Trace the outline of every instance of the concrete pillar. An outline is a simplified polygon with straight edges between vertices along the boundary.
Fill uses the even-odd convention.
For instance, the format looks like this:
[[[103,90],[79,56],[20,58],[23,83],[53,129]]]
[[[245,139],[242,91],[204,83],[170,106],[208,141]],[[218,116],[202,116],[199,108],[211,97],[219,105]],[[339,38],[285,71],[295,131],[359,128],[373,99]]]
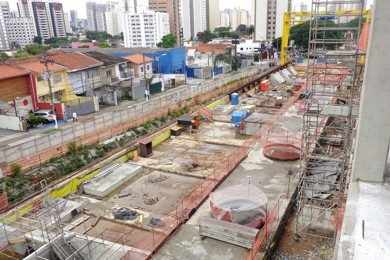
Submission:
[[[359,180],[375,182],[383,182],[390,139],[390,64],[390,35],[389,31],[390,21],[390,0],[376,0],[375,4],[367,56],[360,108],[360,115],[355,152],[355,156],[353,164],[353,180]]]

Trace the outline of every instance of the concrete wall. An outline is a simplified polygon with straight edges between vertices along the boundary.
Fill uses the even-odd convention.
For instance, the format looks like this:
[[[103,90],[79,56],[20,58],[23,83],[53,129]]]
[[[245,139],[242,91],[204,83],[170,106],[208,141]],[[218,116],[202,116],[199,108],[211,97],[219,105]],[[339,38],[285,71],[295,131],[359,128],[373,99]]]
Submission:
[[[57,131],[29,138],[24,141],[20,140],[15,144],[5,145],[0,148],[0,164],[4,164],[2,168],[6,173],[9,170],[8,165],[14,162],[18,163],[26,168],[38,165],[55,156],[58,156],[66,151],[67,144],[74,141],[80,144],[90,144],[102,141],[127,131],[129,128],[134,127],[156,118],[166,115],[169,111],[177,109],[184,106],[191,106],[211,99],[220,95],[225,94],[261,77],[261,71],[257,68],[251,68],[225,77],[216,81],[211,80],[196,86],[183,86],[169,90],[147,102],[145,101],[126,107],[121,107],[116,111],[109,111],[97,114],[90,120],[64,126]]]
[[[0,115],[0,125],[2,129],[7,129],[19,131],[24,131],[22,123],[19,117],[3,115]]]
[[[381,182],[384,180],[384,176],[388,154],[390,135],[390,122],[389,111],[390,90],[388,82],[389,81],[390,61],[388,46],[390,46],[390,35],[387,31],[390,23],[390,1],[386,0],[377,0],[375,4],[374,16],[373,18],[369,45],[362,91],[361,97],[359,125],[357,135],[357,141],[353,166],[353,179],[366,181]]]

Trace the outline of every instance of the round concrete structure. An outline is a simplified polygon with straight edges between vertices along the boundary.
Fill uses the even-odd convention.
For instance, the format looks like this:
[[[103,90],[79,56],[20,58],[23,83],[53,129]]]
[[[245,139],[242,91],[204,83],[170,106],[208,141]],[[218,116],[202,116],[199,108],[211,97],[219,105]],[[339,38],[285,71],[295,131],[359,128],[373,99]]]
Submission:
[[[266,207],[267,199],[265,194],[260,189],[253,185],[249,184],[247,185],[235,185],[215,192],[211,194],[210,206],[213,217],[217,219],[240,224],[256,228],[260,228],[264,223],[266,212]]]
[[[292,161],[300,159],[300,153],[301,151],[299,147],[295,145],[286,143],[271,143],[264,146],[263,151],[264,156],[270,159],[282,161]]]

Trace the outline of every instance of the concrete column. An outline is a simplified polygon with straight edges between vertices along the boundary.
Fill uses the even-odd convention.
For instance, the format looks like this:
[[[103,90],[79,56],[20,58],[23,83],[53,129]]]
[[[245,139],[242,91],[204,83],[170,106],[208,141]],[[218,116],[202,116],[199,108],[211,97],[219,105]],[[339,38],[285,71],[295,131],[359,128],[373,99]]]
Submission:
[[[383,182],[390,139],[390,58],[390,35],[389,31],[390,21],[390,0],[376,0],[374,14],[370,34],[370,40],[368,48],[368,53],[366,61],[366,68],[364,78],[360,108],[360,115],[355,152],[355,156],[353,164],[353,180],[359,180],[375,182]]]

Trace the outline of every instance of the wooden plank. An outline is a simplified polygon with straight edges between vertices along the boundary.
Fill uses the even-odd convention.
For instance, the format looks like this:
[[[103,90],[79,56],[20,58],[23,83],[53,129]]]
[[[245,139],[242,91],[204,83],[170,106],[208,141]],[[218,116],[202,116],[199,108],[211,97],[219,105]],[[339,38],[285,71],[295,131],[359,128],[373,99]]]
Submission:
[[[225,242],[246,248],[251,248],[254,242],[259,231],[258,229],[252,228],[245,226],[229,222],[217,220],[209,217],[202,217],[199,221],[199,232],[201,236],[209,237]]]

